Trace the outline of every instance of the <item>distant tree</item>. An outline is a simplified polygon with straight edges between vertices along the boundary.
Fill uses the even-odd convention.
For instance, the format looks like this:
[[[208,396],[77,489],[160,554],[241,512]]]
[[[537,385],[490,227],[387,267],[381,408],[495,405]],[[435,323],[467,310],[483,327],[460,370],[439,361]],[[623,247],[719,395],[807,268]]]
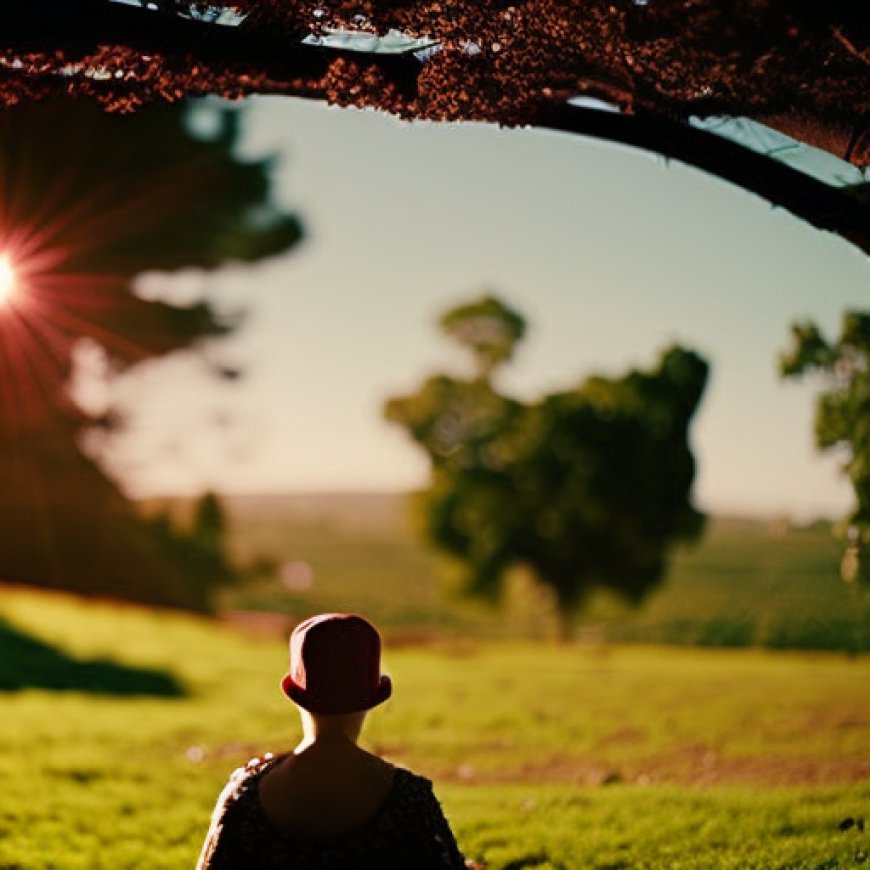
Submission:
[[[217,556],[222,553],[225,547],[225,537],[227,529],[227,523],[223,507],[219,498],[214,492],[209,491],[202,495],[196,502],[194,507],[193,530],[194,537],[200,542],[203,549],[212,552]]]
[[[798,378],[808,374],[820,376],[825,386],[818,397],[815,416],[815,438],[818,448],[823,451],[839,451],[844,458],[843,470],[851,482],[855,503],[844,524],[848,544],[842,565],[843,578],[848,581],[858,580],[870,585],[870,562],[865,553],[870,540],[870,312],[848,311],[843,316],[839,338],[830,342],[813,322],[794,323],[791,332],[791,346],[779,356],[780,374],[786,378]]]
[[[689,502],[695,464],[687,442],[689,424],[701,398],[709,369],[705,361],[693,352],[675,346],[667,350],[651,372],[632,371],[622,378],[590,377],[570,391],[548,394],[529,404],[498,392],[490,378],[498,364],[508,359],[526,326],[520,315],[491,297],[447,312],[441,327],[473,352],[478,375],[469,381],[436,374],[413,395],[393,398],[384,406],[387,419],[402,426],[426,453],[431,463],[431,485],[422,495],[427,534],[436,545],[468,564],[467,592],[496,599],[506,572],[512,565],[525,565],[555,596],[565,637],[569,634],[576,615],[592,588],[608,588],[636,604],[662,579],[670,550],[676,541],[696,538],[703,528],[703,517]]]
[[[194,600],[200,600],[205,605],[211,605],[214,591],[218,588],[230,584],[248,572],[236,568],[229,555],[227,543],[227,521],[223,506],[218,496],[212,492],[206,492],[194,501],[190,518],[186,523],[173,513],[171,508],[158,511],[145,522],[160,544],[160,548],[175,566],[183,570],[186,580],[186,592]]]
[[[210,491],[203,494],[195,503],[191,533],[195,561],[199,562],[198,574],[209,579],[211,586],[223,585],[233,581],[234,571],[228,550],[227,534],[228,526],[225,512],[222,503],[216,493]]]
[[[178,104],[130,116],[111,116],[83,103],[61,102],[0,111],[0,253],[6,297],[0,304],[0,559],[0,580],[208,610],[213,586],[227,579],[227,568],[202,578],[201,561],[189,555],[203,552],[205,538],[218,535],[216,505],[202,501],[197,527],[191,532],[142,516],[82,444],[101,432],[115,432],[126,423],[115,407],[87,410],[70,397],[80,350],[86,346],[102,355],[104,387],[126,372],[171,354],[201,350],[238,326],[239,318],[220,313],[206,298],[185,305],[145,298],[133,286],[137,275],[151,270],[212,269],[228,261],[254,262],[292,247],[301,236],[300,222],[270,202],[269,160],[243,161],[236,152],[241,114],[236,108],[199,109],[212,126],[208,134],[194,132],[189,108]],[[234,379],[239,372],[211,362],[215,376]]]

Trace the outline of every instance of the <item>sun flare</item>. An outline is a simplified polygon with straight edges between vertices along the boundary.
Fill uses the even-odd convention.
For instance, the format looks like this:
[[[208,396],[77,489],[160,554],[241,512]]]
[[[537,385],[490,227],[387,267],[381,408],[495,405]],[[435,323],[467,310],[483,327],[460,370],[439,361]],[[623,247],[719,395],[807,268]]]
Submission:
[[[15,290],[16,284],[16,278],[15,271],[8,255],[2,254],[0,257],[0,305],[6,304],[12,296]]]

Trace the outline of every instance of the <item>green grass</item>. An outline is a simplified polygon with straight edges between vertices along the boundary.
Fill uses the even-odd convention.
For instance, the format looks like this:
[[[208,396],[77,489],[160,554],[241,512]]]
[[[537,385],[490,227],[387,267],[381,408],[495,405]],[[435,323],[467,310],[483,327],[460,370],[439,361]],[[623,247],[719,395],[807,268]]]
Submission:
[[[870,816],[870,659],[827,654],[600,646],[567,648],[521,642],[502,643],[465,641],[386,649],[386,665],[396,681],[395,697],[371,717],[365,736],[367,745],[431,777],[465,852],[493,868],[742,867],[865,867],[870,837],[855,827],[841,832],[842,819]],[[6,870],[192,867],[215,796],[230,770],[255,753],[291,746],[298,734],[294,711],[276,690],[286,654],[280,637],[244,635],[203,619],[18,591],[0,594],[0,618],[73,661],[113,660],[118,666],[172,673],[184,695],[120,697],[111,681],[104,691],[49,691],[40,686],[39,662],[19,662],[32,687],[2,693],[0,728],[0,866]]]
[[[734,868],[866,868],[870,839],[856,829],[842,833],[831,820],[848,817],[859,807],[867,808],[870,787],[833,790],[759,791],[734,789],[695,793],[673,788],[628,789],[619,787],[582,792],[564,787],[541,787],[533,789],[513,785],[496,789],[468,789],[454,797],[453,790],[445,790],[455,815],[462,818],[461,836],[468,851],[482,853],[496,867],[577,868]]]
[[[234,555],[243,564],[264,555],[278,563],[293,559],[308,561],[314,571],[315,583],[308,592],[290,593],[273,577],[232,593],[225,601],[229,607],[278,611],[294,615],[337,608],[361,610],[396,634],[419,638],[436,635],[541,638],[554,635],[553,607],[520,572],[510,578],[504,606],[496,612],[444,594],[445,564],[414,535],[402,497],[393,495],[313,496],[236,497],[227,500],[232,523],[231,543]],[[668,577],[640,610],[629,610],[607,595],[595,595],[581,619],[583,635],[610,641],[736,647],[870,651],[870,594],[847,587],[838,576],[842,546],[825,523],[800,530],[760,521],[713,518],[701,543],[675,551]]]
[[[643,610],[630,616],[618,612],[609,626],[606,608],[597,609],[612,640],[731,646],[759,645],[774,648],[835,649],[870,652],[870,595],[845,584],[838,574],[843,545],[825,524],[779,532],[762,522],[713,519],[705,537],[697,546],[676,552],[668,579]]]
[[[466,629],[471,623],[478,629],[492,628],[493,615],[444,596],[440,581],[441,562],[416,537],[409,526],[402,497],[390,495],[237,497],[227,500],[231,521],[230,550],[242,565],[264,556],[279,565],[288,560],[302,560],[313,566],[315,582],[310,592],[290,594],[273,576],[229,595],[227,606],[280,611],[293,614],[354,608],[369,615],[381,625],[411,630],[416,634]]]

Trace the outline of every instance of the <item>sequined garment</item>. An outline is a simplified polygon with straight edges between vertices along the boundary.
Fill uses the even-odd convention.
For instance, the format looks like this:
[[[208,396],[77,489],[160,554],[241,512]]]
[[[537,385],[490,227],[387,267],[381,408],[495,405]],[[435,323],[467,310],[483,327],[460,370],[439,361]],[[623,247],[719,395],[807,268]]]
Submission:
[[[391,788],[378,810],[362,827],[350,833],[312,838],[279,833],[266,816],[259,801],[258,786],[261,775],[281,758],[268,755],[263,759],[252,759],[246,766],[235,771],[218,799],[197,870],[347,870],[372,867],[383,870],[464,870],[466,865],[428,779],[401,768],[396,768]]]

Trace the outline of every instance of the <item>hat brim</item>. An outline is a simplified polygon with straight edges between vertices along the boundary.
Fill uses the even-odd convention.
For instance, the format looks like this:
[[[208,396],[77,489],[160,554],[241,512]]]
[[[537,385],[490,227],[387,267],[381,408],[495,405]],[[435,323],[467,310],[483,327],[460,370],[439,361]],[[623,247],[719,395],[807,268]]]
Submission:
[[[379,705],[388,699],[392,693],[392,682],[390,677],[386,675],[381,675],[376,689],[370,698],[351,702],[326,701],[311,694],[293,680],[292,676],[288,672],[281,681],[281,688],[284,694],[297,705],[310,712],[331,715],[341,715],[369,710]]]

